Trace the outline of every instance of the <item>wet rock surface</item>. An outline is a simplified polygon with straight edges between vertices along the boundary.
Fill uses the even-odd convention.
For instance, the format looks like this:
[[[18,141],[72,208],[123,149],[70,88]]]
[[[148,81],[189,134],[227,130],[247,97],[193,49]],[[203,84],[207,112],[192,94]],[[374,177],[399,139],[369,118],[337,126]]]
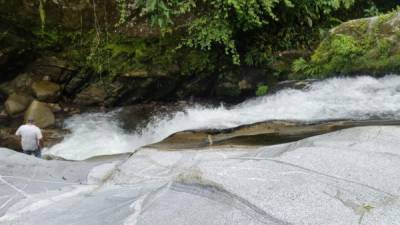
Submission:
[[[180,151],[162,151],[146,148],[140,150],[127,159],[123,157],[79,162],[45,161],[3,149],[0,150],[0,202],[3,207],[0,210],[0,222],[5,225],[32,224],[52,225],[57,224],[94,224],[103,225],[135,224],[170,225],[191,224],[195,225],[222,224],[304,224],[317,225],[396,224],[400,223],[399,210],[400,163],[399,159],[400,128],[392,126],[384,127],[379,126],[348,129],[314,137],[291,143],[267,147],[249,148],[238,147],[230,148],[221,148],[215,147],[202,151],[187,149]]]
[[[219,130],[215,129],[207,130],[190,130],[175,133],[160,142],[150,145],[152,148],[174,150],[189,148],[199,148],[216,145],[217,146],[230,145],[255,146],[270,145],[290,142],[299,140],[316,135],[323,134],[352,127],[379,125],[400,125],[400,121],[396,120],[374,120],[358,121],[346,120],[342,121],[339,120],[335,121],[304,122],[300,121],[268,121],[226,129]]]

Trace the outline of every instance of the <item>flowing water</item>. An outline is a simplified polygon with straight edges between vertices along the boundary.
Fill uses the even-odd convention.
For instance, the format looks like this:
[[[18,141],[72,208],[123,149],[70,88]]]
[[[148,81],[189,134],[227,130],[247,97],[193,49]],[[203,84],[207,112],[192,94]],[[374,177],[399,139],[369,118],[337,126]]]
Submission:
[[[121,128],[122,122],[117,119],[118,112],[84,114],[71,117],[66,122],[66,127],[72,131],[63,141],[49,149],[47,154],[73,160],[81,160],[95,156],[132,152],[139,147],[159,141],[176,132],[190,129],[213,128],[221,129],[268,120],[291,120],[314,121],[332,119],[351,119],[364,120],[373,118],[392,119],[400,119],[400,76],[387,76],[379,79],[365,76],[354,78],[336,78],[314,83],[304,90],[286,89],[269,96],[254,98],[232,107],[223,106],[213,107],[198,105],[188,107],[181,111],[166,115],[155,115],[143,129],[128,133]]]

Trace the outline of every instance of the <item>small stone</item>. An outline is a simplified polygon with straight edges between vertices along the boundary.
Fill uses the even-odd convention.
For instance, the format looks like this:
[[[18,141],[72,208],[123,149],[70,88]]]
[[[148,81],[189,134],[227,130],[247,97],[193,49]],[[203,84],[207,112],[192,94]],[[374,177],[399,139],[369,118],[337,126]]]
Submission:
[[[47,81],[51,81],[51,80],[50,76],[44,76],[42,80]]]
[[[53,113],[57,113],[62,111],[62,106],[61,108],[60,104],[54,103],[49,103],[47,104],[50,109],[51,109]]]

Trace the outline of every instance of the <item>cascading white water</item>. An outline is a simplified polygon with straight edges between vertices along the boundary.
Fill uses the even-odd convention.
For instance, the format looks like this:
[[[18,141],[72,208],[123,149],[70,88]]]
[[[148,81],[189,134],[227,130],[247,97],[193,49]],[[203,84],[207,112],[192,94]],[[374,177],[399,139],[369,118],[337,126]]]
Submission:
[[[191,107],[167,117],[154,117],[143,130],[128,134],[119,125],[115,117],[115,112],[106,114],[98,113],[78,115],[66,120],[66,127],[73,132],[66,137],[64,141],[49,149],[48,154],[72,160],[81,160],[95,156],[131,152],[142,146],[159,141],[176,132],[190,129],[209,128],[226,128],[268,120],[298,120],[311,121],[329,119],[366,119],[374,117],[400,119],[400,76],[392,76],[376,79],[368,76],[353,78],[336,78],[314,83],[306,90],[285,89],[273,95],[251,99],[239,105],[229,108],[223,106],[212,108],[199,105]]]

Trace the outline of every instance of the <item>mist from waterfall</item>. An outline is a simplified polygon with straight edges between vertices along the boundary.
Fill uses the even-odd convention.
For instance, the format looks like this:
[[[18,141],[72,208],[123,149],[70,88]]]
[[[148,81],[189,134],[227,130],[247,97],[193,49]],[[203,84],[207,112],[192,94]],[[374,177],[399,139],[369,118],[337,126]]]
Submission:
[[[219,106],[213,107],[198,105],[188,107],[183,110],[170,114],[154,116],[143,129],[128,133],[121,128],[121,122],[116,118],[117,112],[83,114],[74,116],[66,120],[66,126],[71,132],[62,142],[50,148],[47,154],[73,160],[81,160],[96,156],[131,152],[142,146],[159,141],[176,132],[191,129],[214,128],[228,128],[268,120],[290,120],[313,121],[331,119],[352,119],[361,120],[373,118],[400,119],[400,76],[391,75],[378,79],[366,76],[353,78],[334,78],[314,83],[304,90],[285,89],[271,95],[251,99],[232,107]]]

